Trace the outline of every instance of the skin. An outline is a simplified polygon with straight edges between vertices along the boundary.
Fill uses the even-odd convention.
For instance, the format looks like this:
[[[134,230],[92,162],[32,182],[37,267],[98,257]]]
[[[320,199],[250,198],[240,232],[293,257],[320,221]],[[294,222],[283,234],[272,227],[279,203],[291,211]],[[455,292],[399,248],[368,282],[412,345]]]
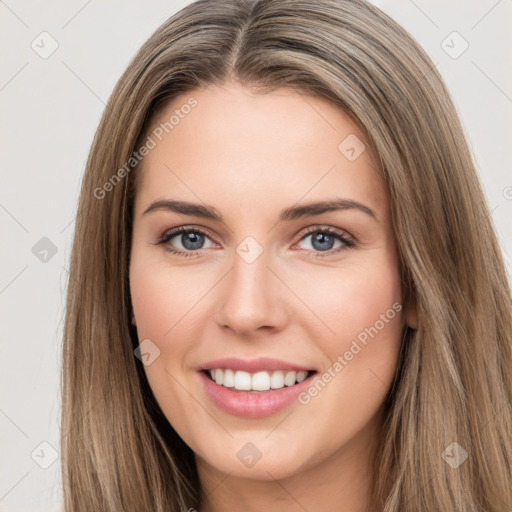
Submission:
[[[192,96],[199,102],[143,159],[135,204],[130,279],[134,318],[140,341],[149,338],[161,352],[145,369],[151,388],[169,422],[194,452],[202,488],[207,496],[199,512],[220,511],[364,511],[373,474],[370,470],[383,420],[382,405],[394,378],[404,326],[416,327],[415,309],[400,310],[306,406],[296,402],[279,413],[263,418],[240,418],[217,409],[203,389],[196,368],[209,360],[229,356],[250,359],[266,355],[325,371],[350,348],[352,341],[396,303],[402,304],[400,271],[386,188],[378,173],[378,159],[353,122],[340,109],[321,98],[305,96],[285,88],[263,95],[232,82],[188,93],[176,98],[153,120],[152,128],[166,120]],[[288,206],[342,197],[363,203],[375,212],[378,220],[356,209],[333,211],[277,224],[279,212]],[[195,258],[170,254],[157,241],[172,228],[197,226],[208,233]],[[164,210],[143,214],[148,205],[159,199],[173,199],[211,205],[224,217],[225,223]],[[356,246],[335,252],[344,243],[337,239],[323,252],[305,232],[308,227],[332,227],[356,239]],[[354,161],[349,161],[337,146],[351,133],[366,143],[366,150]],[[235,249],[249,235],[264,249],[261,255],[249,265]],[[263,454],[252,468],[241,463],[236,453],[249,441]],[[166,244],[186,253],[180,233]]]

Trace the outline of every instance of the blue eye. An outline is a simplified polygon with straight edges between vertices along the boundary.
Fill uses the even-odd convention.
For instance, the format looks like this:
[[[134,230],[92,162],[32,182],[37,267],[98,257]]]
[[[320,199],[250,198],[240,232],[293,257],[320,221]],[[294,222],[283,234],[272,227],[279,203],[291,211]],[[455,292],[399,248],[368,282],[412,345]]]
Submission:
[[[311,245],[314,250],[320,252],[314,256],[324,256],[320,253],[326,253],[330,255],[334,253],[338,253],[342,251],[355,246],[354,241],[344,233],[340,231],[327,227],[321,228],[315,227],[307,231],[300,241],[302,241],[310,237],[312,237]],[[332,251],[335,241],[340,241],[340,245],[334,250]]]
[[[182,227],[174,229],[163,234],[156,245],[163,245],[164,249],[173,254],[184,257],[190,257],[201,256],[199,251],[209,247],[204,247],[205,241],[211,240],[210,236],[204,230],[194,227]],[[311,249],[306,249],[316,254],[315,257],[319,257],[328,256],[346,250],[355,246],[355,242],[352,238],[342,231],[328,227],[313,227],[303,234],[298,243],[312,236]],[[175,243],[170,242],[176,238],[183,248],[175,248]],[[332,248],[337,240],[340,244],[336,249]],[[217,244],[212,243],[211,247]]]
[[[198,256],[197,251],[204,248],[203,246],[205,239],[210,237],[202,230],[195,228],[191,228],[179,227],[163,235],[163,236],[158,243],[163,245],[166,251],[186,257]],[[175,249],[171,243],[173,238],[177,238],[184,249]]]

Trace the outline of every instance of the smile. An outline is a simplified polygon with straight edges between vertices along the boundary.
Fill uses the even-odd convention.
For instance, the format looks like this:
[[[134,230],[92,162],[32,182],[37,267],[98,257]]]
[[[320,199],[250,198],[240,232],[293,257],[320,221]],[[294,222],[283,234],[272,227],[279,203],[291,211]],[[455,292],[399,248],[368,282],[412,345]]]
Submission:
[[[260,418],[273,415],[297,403],[299,394],[311,386],[318,371],[292,362],[265,357],[249,360],[237,358],[225,358],[207,362],[197,368],[200,381],[207,398],[217,409],[230,415],[249,418]]]

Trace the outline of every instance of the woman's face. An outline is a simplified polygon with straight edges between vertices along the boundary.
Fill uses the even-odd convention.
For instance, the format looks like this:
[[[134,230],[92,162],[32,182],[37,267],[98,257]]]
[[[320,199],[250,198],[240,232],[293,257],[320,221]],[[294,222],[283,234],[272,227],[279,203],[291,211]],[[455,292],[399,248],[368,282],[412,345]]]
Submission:
[[[136,198],[130,268],[130,284],[134,315],[148,380],[160,407],[179,435],[195,451],[199,472],[210,471],[263,480],[284,478],[336,461],[351,464],[369,449],[369,442],[376,437],[382,421],[382,406],[395,374],[404,323],[414,324],[402,308],[400,272],[385,186],[377,171],[377,159],[358,129],[343,112],[325,100],[301,95],[288,88],[259,96],[231,82],[223,87],[213,86],[177,97],[154,121],[148,136]],[[338,204],[323,209],[324,201]],[[176,231],[186,227],[188,234]]]

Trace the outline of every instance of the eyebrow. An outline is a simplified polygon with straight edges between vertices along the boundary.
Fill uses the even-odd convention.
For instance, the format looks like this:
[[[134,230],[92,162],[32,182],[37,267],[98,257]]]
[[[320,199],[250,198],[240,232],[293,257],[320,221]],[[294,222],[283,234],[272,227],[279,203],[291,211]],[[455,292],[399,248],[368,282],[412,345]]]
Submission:
[[[363,212],[378,222],[377,216],[374,210],[359,202],[348,199],[336,199],[304,204],[290,207],[282,210],[279,216],[278,223],[289,221],[333,211],[353,210],[354,209]],[[224,219],[218,210],[211,206],[192,203],[191,202],[172,200],[159,200],[152,203],[142,214],[145,215],[155,211],[164,210],[218,221],[224,224]]]

